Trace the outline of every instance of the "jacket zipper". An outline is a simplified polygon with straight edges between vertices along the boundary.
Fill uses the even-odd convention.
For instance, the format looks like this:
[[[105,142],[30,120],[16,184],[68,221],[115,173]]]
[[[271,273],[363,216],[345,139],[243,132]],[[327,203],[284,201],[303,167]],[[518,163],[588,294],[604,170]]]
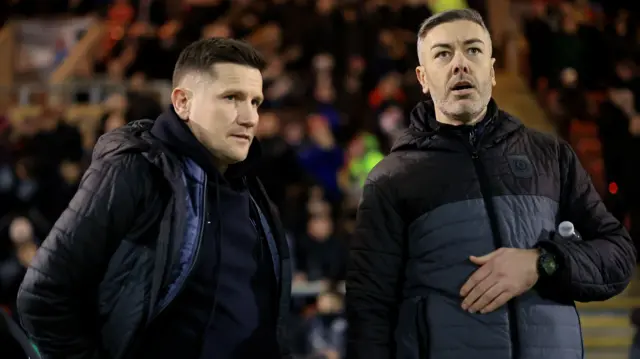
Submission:
[[[414,319],[416,320],[418,347],[418,359],[428,359],[430,355],[429,353],[430,349],[429,340],[429,332],[427,320],[427,296],[422,296],[417,298],[416,318]]]
[[[475,130],[471,129],[469,136],[469,143],[475,170],[479,180],[480,189],[488,216],[493,237],[494,246],[497,249],[503,246],[498,224],[497,215],[493,201],[491,188],[482,162],[479,155]],[[510,300],[507,304],[509,323],[509,328],[511,340],[510,353],[510,358],[515,359],[519,359],[519,338],[517,325],[516,310],[514,303]]]
[[[187,279],[195,266],[199,253],[203,236],[204,229],[204,225],[206,220],[207,206],[207,176],[208,175],[204,174],[204,181],[203,179],[204,187],[203,194],[201,199],[203,204],[203,214],[201,218],[198,237],[196,241],[196,247],[188,269],[184,277],[179,284],[179,286],[172,296],[166,299],[164,305],[157,310],[149,322],[150,323],[161,314],[176,297],[181,293],[183,289]]]

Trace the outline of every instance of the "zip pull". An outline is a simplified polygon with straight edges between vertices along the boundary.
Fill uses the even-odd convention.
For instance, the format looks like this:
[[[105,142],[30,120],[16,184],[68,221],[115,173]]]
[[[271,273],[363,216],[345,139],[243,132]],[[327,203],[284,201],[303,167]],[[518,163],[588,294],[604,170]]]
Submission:
[[[476,160],[477,159],[479,158],[478,153],[476,146],[476,136],[475,129],[472,128],[469,133],[469,141],[471,148],[472,153],[471,154],[472,159]]]
[[[469,132],[469,142],[471,145],[471,146],[475,148],[476,142],[476,134],[474,129],[472,128]]]

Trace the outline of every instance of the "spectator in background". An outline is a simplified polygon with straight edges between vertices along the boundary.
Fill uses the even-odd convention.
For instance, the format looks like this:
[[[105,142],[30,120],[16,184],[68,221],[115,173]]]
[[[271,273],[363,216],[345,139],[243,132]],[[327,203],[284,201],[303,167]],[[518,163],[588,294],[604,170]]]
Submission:
[[[612,64],[622,59],[628,58],[637,59],[639,46],[637,42],[637,34],[632,27],[633,26],[629,12],[626,10],[619,10],[614,18],[612,23],[606,34],[607,47],[605,48],[609,56],[609,64]]]
[[[98,128],[97,137],[121,127],[127,124],[127,122],[123,114],[116,112],[108,113],[104,114],[100,121],[99,127]]]
[[[127,94],[127,102],[136,105],[128,106],[125,115],[125,119],[127,123],[140,119],[153,119],[160,115],[163,111],[159,103],[158,99],[154,98],[152,94],[148,89],[147,76],[142,72],[136,72],[131,76],[129,90]]]
[[[261,116],[256,135],[259,139],[263,152],[262,160],[257,170],[258,176],[261,180],[271,200],[279,208],[280,212],[287,212],[284,206],[287,195],[287,190],[295,186],[299,186],[303,185],[304,176],[297,159],[295,151],[292,146],[288,144],[280,134],[281,130],[281,119],[273,112],[263,112]]]
[[[378,136],[381,141],[381,147],[385,152],[389,152],[393,144],[407,127],[406,124],[405,114],[402,108],[398,104],[392,103],[386,103],[381,111],[378,112],[377,120]]]
[[[38,242],[35,235],[35,230],[30,220],[25,217],[17,217],[11,221],[9,228],[9,237],[13,246],[11,255],[0,263],[0,294],[1,296],[0,303],[11,305],[10,310],[15,311],[15,298],[17,294],[20,283],[35,254],[37,248]]]
[[[362,193],[362,188],[369,173],[384,156],[381,151],[379,143],[376,137],[368,133],[360,133],[352,139],[347,148],[347,159],[345,165],[339,174],[341,190],[345,195],[345,206],[349,209],[356,209]]]
[[[378,110],[383,104],[391,102],[403,104],[405,100],[405,95],[400,86],[402,77],[396,72],[392,72],[383,77],[376,88],[369,94],[369,105],[374,110]]]
[[[343,295],[335,290],[329,290],[320,294],[317,299],[317,312],[308,320],[307,345],[308,354],[304,359],[341,359],[345,358],[346,352],[346,334],[348,325],[344,313],[344,300]]]
[[[308,281],[323,281],[328,284],[334,282],[339,281],[344,279],[346,267],[346,248],[345,244],[335,237],[333,219],[327,214],[312,214],[308,222],[306,235],[300,237],[296,243],[296,257],[297,269],[296,278]]]
[[[560,85],[556,101],[554,105],[552,114],[555,118],[556,130],[559,136],[565,139],[569,139],[569,131],[571,122],[575,120],[582,121],[589,121],[589,107],[586,96],[585,90],[580,84],[578,72],[572,68],[566,68],[560,74]]]
[[[558,87],[561,78],[560,73],[567,68],[573,68],[580,74],[584,69],[584,44],[578,33],[578,24],[573,12],[567,12],[563,14],[560,31],[553,37],[552,46],[551,45],[553,55],[551,58],[551,71],[550,76],[551,84],[554,88]]]
[[[528,40],[529,49],[528,54],[528,60],[530,71],[529,77],[530,81],[530,88],[536,90],[541,80],[548,79],[551,71],[550,66],[550,62],[553,56],[549,56],[548,51],[549,45],[553,40],[552,31],[547,19],[547,9],[545,1],[536,1],[533,3],[532,14],[526,19],[524,31],[525,35]]]
[[[299,150],[298,154],[301,165],[310,175],[323,189],[328,199],[335,205],[341,200],[341,195],[337,180],[337,173],[344,163],[343,150],[338,145],[331,129],[329,121],[324,117],[320,115],[310,115],[307,120],[307,125],[309,137],[309,143]]]
[[[628,166],[629,142],[630,131],[629,133],[630,117],[636,113],[634,92],[627,85],[625,77],[631,76],[631,69],[625,64],[618,64],[618,73],[620,77],[610,85],[606,93],[606,97],[599,110],[599,116],[597,121],[600,140],[602,144],[605,167],[605,172],[608,182],[615,182],[620,184],[625,188],[625,168]]]
[[[584,55],[585,65],[584,72],[579,74],[582,83],[588,90],[602,90],[607,81],[610,77],[610,59],[611,53],[602,49],[608,49],[610,44],[607,43],[606,18],[604,13],[601,8],[587,3],[585,8],[582,9],[584,15],[579,32],[585,44],[585,50]]]

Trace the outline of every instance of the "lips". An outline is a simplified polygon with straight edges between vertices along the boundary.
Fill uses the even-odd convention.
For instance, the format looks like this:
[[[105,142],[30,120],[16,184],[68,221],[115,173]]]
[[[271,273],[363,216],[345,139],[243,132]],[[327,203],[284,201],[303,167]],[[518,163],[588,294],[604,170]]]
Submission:
[[[249,141],[251,140],[251,136],[250,135],[242,134],[233,134],[230,136],[239,139],[241,139]]]
[[[452,86],[451,87],[451,91],[459,91],[475,89],[471,82],[467,81],[458,81]]]

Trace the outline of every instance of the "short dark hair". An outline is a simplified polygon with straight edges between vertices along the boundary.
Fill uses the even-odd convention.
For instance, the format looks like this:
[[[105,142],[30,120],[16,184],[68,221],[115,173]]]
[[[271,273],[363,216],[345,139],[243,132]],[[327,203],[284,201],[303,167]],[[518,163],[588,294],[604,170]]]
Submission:
[[[176,87],[185,75],[191,71],[206,72],[210,72],[213,65],[220,63],[229,63],[247,66],[253,68],[263,71],[266,65],[266,61],[261,53],[252,46],[244,41],[227,38],[208,38],[196,41],[187,46],[180,54],[175,66],[172,79],[173,87]]]
[[[481,15],[476,11],[472,9],[454,9],[435,14],[425,20],[421,25],[418,32],[418,40],[423,39],[429,31],[439,25],[456,21],[462,21],[464,20],[473,22],[479,25],[483,28],[488,31],[488,29],[484,22]]]

